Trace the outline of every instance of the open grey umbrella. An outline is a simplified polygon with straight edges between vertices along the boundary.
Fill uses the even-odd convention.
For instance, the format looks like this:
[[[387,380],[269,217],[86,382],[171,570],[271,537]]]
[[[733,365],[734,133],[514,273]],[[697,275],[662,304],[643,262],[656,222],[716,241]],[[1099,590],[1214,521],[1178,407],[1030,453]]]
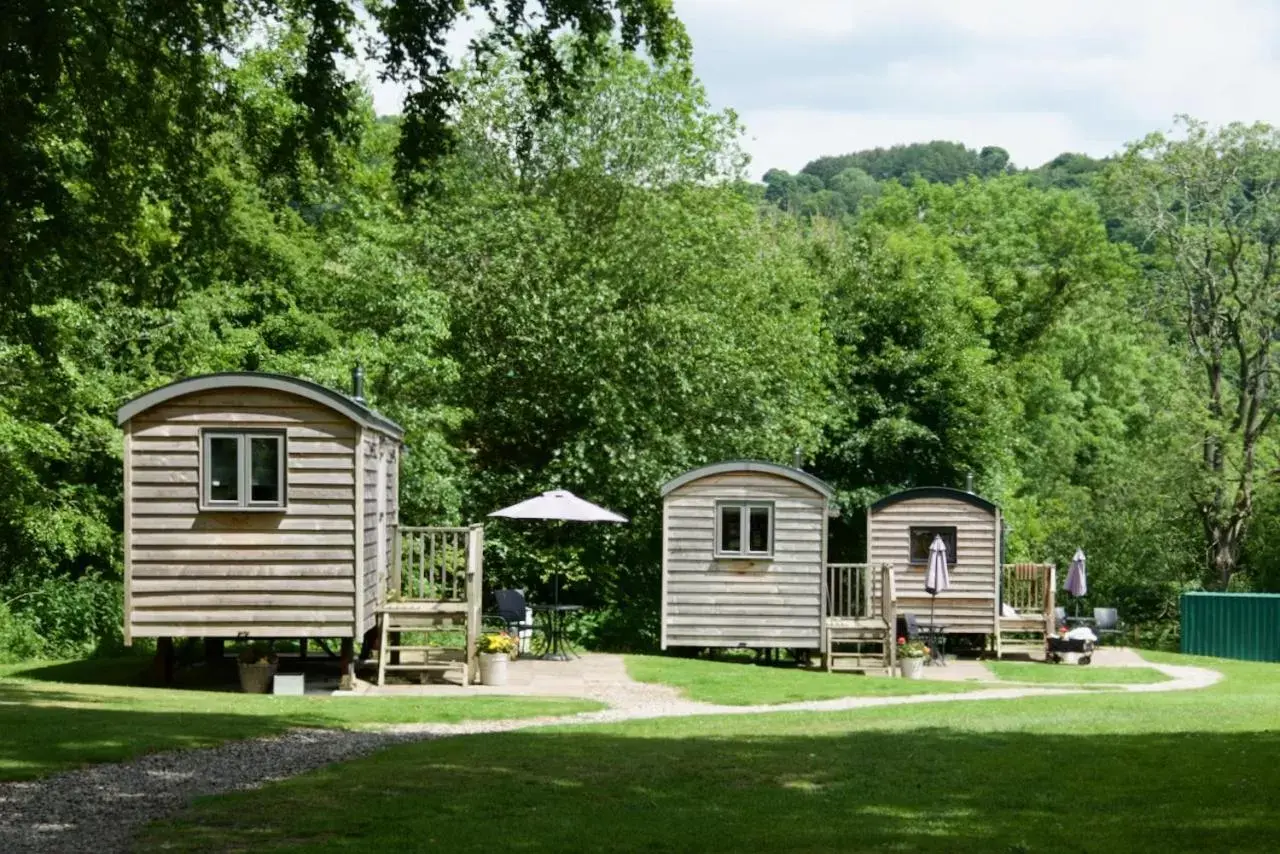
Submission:
[[[488,514],[492,517],[532,520],[552,520],[586,522],[607,522],[624,523],[628,521],[626,517],[582,499],[565,490],[550,490],[540,495]],[[553,575],[554,605],[557,613],[559,609],[559,569]],[[564,657],[553,650],[552,656]]]
[[[1078,548],[1071,562],[1064,586],[1065,591],[1077,599],[1086,595],[1087,591],[1086,556],[1082,549]],[[1077,603],[1077,615],[1078,613],[1078,601]]]
[[[931,603],[930,626],[934,627],[934,615],[937,594],[948,589],[950,585],[947,557],[947,549],[944,541],[940,535],[936,535],[930,547],[928,568],[925,581],[925,589],[932,597]]]

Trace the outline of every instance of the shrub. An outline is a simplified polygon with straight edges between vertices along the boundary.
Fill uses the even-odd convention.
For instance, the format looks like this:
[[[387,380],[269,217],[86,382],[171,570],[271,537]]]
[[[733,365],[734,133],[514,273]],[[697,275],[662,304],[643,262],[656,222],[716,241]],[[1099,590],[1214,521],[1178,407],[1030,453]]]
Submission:
[[[5,593],[14,616],[26,623],[43,641],[42,655],[52,658],[69,658],[87,655],[99,649],[117,649],[121,643],[121,628],[123,624],[122,584],[93,573],[73,580],[68,578],[46,578],[24,589],[9,588]]]
[[[267,643],[257,642],[242,648],[237,655],[238,661],[243,664],[275,663],[277,659],[276,653]]]
[[[0,664],[20,662],[43,657],[45,644],[32,625],[21,616],[13,614],[5,603],[0,603]]]

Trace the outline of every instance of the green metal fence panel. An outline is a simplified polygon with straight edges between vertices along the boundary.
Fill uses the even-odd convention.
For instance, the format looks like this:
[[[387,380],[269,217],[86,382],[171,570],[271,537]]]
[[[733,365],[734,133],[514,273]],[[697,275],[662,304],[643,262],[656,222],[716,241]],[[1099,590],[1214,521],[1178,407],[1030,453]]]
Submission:
[[[1275,662],[1280,660],[1280,594],[1208,593],[1184,593],[1181,598],[1181,649],[1184,653],[1245,660]]]

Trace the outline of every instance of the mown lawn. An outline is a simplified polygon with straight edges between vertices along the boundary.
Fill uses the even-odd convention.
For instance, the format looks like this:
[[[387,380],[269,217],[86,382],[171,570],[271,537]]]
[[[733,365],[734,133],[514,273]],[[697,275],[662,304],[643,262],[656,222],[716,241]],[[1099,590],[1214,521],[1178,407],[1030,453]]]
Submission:
[[[631,655],[626,658],[627,672],[637,681],[670,685],[694,701],[727,705],[764,705],[855,696],[889,696],[967,692],[985,687],[975,683],[912,681],[898,678],[847,673],[827,673],[777,667],[757,666],[748,662],[728,662],[658,656]]]
[[[465,737],[404,746],[247,793],[205,799],[176,818],[150,828],[141,842],[142,850],[213,851],[644,851],[907,851],[950,852],[1273,851],[1280,836],[1280,812],[1274,808],[1280,774],[1280,666],[1161,657],[1165,661],[1214,665],[1228,678],[1208,690],[1151,694],[1102,693],[873,708],[843,713],[750,715],[638,721],[626,724]]]
[[[601,708],[600,704],[578,699],[533,699],[491,696],[451,697],[349,697],[246,695],[239,692],[137,687],[127,684],[145,664],[134,658],[0,667],[0,780],[28,779],[89,763],[119,761],[153,751],[211,746],[228,740],[270,735],[298,726],[352,728],[387,723],[440,722],[569,714]]]
[[[989,661],[984,664],[999,680],[1027,683],[1068,685],[1125,684],[1148,684],[1168,681],[1169,677],[1154,668],[1138,667],[1108,667],[1048,664],[1040,662]]]

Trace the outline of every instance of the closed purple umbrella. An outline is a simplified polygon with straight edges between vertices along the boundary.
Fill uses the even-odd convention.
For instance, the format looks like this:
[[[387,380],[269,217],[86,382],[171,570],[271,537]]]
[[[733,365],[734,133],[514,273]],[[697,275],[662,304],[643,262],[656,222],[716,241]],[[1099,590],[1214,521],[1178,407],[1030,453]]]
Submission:
[[[1064,586],[1066,592],[1078,599],[1086,595],[1087,591],[1086,556],[1082,549],[1078,548],[1071,562]]]

